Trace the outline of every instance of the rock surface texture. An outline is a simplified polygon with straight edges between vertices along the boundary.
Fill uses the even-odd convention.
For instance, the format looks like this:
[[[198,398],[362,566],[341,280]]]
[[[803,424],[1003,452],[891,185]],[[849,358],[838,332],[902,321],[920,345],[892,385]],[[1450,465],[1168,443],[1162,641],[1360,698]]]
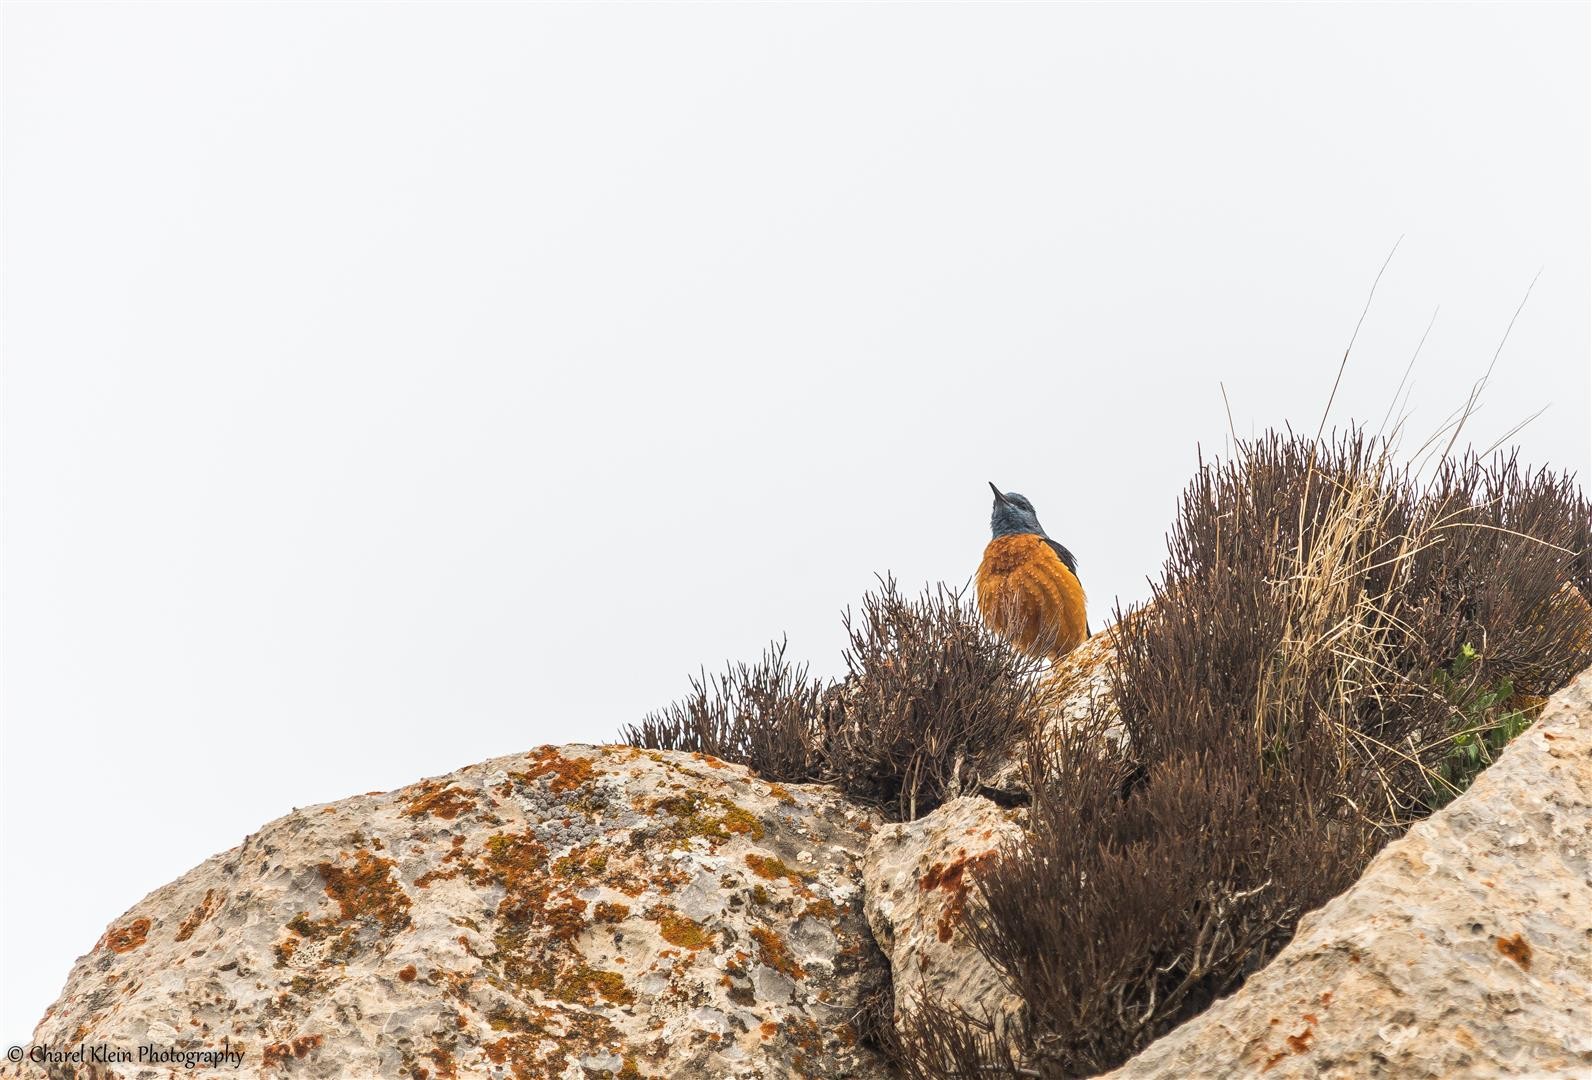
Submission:
[[[999,1033],[1021,1008],[1021,999],[1007,991],[998,972],[966,941],[965,910],[978,869],[997,857],[1001,843],[1021,837],[1017,814],[976,796],[953,800],[917,821],[882,826],[867,845],[863,865],[865,911],[875,938],[889,958],[894,976],[894,1006],[897,1016],[913,1010],[922,998],[930,995],[990,1018]]]
[[[107,1064],[7,1065],[3,1075],[78,1077],[253,1076],[350,1077],[872,1077],[886,1074],[847,1021],[886,976],[862,912],[860,857],[877,820],[826,788],[771,785],[714,759],[617,747],[569,746],[486,762],[400,790],[295,811],[149,896],[119,920],[74,968],[62,996],[35,1030],[34,1045],[64,1048],[88,1044],[243,1050],[241,1070]]]
[[[1058,734],[1098,715],[1103,735],[1114,740],[1124,740],[1126,736],[1112,692],[1110,666],[1116,655],[1115,638],[1109,628],[1095,634],[1070,653],[1056,661],[1041,683],[1036,727],[1043,739],[1054,740]],[[991,793],[1009,802],[1014,798],[1026,798],[1029,790],[1029,754],[1027,745],[1020,744],[1013,747],[985,783]]]
[[[1292,943],[1238,992],[1182,1026],[1109,1075],[1116,1080],[1159,1078],[1373,1078],[1592,1077],[1592,671],[1552,698],[1542,715],[1464,795],[1379,853],[1355,887],[1303,919]]]

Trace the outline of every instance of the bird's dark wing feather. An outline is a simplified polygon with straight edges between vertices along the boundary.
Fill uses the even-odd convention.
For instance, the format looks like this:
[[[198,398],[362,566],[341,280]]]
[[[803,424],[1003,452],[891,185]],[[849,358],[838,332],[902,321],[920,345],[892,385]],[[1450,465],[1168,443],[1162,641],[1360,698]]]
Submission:
[[[1072,553],[1061,544],[1047,537],[1043,537],[1045,541],[1058,556],[1066,567],[1077,577],[1077,565],[1076,560]]]
[[[1042,537],[1048,545],[1052,548],[1063,563],[1074,576],[1078,578],[1076,557],[1064,546],[1048,537]],[[1093,635],[1087,621],[1085,631],[1086,635]]]

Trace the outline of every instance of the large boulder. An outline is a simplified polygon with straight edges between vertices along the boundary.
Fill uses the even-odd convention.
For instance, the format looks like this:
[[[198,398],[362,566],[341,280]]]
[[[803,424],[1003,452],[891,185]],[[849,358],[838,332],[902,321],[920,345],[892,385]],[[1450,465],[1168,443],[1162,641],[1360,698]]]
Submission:
[[[921,819],[881,827],[867,846],[863,862],[866,915],[876,940],[888,956],[893,974],[894,1019],[897,1026],[927,998],[989,1020],[999,1038],[1021,1013],[1022,1001],[1007,989],[998,971],[972,946],[967,937],[967,906],[979,872],[999,857],[1001,845],[1021,838],[1018,814],[979,797],[962,797],[947,803]]]
[[[230,1062],[86,1063],[67,1060],[6,1066],[3,1075],[101,1077],[284,1075],[320,1077],[824,1077],[887,1075],[850,1022],[882,987],[887,972],[862,915],[860,856],[878,819],[825,787],[771,785],[712,758],[618,747],[568,746],[497,759],[403,789],[295,811],[147,897],[114,924],[75,966],[60,997],[37,1027],[33,1046],[59,1052],[82,1046],[242,1052],[241,1071]]]
[[[1592,1077],[1592,671],[1552,698],[1539,718],[1460,798],[1383,849],[1353,888],[1302,919],[1294,941],[1239,991],[1157,1042],[1110,1076],[1115,1080],[1206,1078],[1375,1078]]]

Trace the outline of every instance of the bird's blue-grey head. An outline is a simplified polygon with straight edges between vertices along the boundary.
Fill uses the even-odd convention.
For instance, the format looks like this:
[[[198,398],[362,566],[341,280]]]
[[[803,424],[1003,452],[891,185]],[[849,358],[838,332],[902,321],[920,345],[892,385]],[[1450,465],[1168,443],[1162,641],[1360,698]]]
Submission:
[[[1038,520],[1032,504],[1025,496],[1012,492],[1003,493],[991,482],[990,487],[995,496],[991,520],[992,534],[995,538],[1012,535],[1029,534],[1046,535]]]

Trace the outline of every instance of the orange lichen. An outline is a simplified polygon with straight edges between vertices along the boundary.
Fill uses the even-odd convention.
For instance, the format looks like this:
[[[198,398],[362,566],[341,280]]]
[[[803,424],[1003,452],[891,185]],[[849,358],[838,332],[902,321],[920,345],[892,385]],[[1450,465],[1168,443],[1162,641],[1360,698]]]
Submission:
[[[801,872],[792,868],[777,858],[748,852],[744,858],[746,865],[758,876],[769,880],[786,879],[794,886],[801,886],[803,877]]]
[[[419,876],[415,882],[416,887],[423,888],[429,887],[434,881],[449,880],[458,876],[461,872],[458,866],[444,871],[441,866],[460,859],[464,855],[465,836],[457,835],[452,838],[449,851],[443,854],[438,867]]]
[[[263,1050],[263,1063],[266,1068],[277,1068],[295,1059],[303,1059],[310,1053],[323,1045],[324,1037],[318,1034],[295,1038],[290,1042],[285,1041],[267,1045]]]
[[[123,926],[114,928],[107,932],[105,939],[106,946],[115,953],[122,954],[132,951],[144,944],[152,924],[149,918],[138,918]]]
[[[326,862],[318,864],[317,868],[323,879],[325,893],[338,903],[343,921],[368,920],[389,933],[406,928],[410,923],[408,912],[411,905],[410,899],[397,884],[391,873],[395,860],[376,857],[362,849],[355,853],[353,867]]]
[[[611,887],[633,898],[639,895],[646,890],[648,883],[642,876],[628,870],[620,870],[607,873],[606,883]]]
[[[530,833],[517,834],[495,834],[486,840],[482,866],[468,868],[469,878],[476,884],[494,884],[503,887],[505,892],[497,911],[498,916],[511,921],[531,918],[540,913],[546,902],[550,889],[546,873],[547,849]]]
[[[654,808],[667,812],[673,819],[668,830],[682,846],[696,836],[705,838],[716,846],[734,835],[745,835],[756,841],[764,836],[764,827],[755,815],[724,797],[686,793],[659,800]]]
[[[432,1061],[436,1068],[436,1074],[439,1080],[457,1080],[457,1067],[452,1054],[446,1047],[438,1046],[427,1052],[426,1056]]]
[[[801,966],[791,954],[787,945],[774,931],[759,927],[751,929],[751,935],[758,944],[760,959],[768,966],[798,980],[805,977],[805,973]]]
[[[943,863],[934,863],[919,880],[919,886],[922,891],[941,889],[948,892],[955,892],[963,887],[962,880],[967,864],[966,852],[963,850],[958,852],[958,857],[948,865]]]
[[[1531,945],[1518,933],[1507,939],[1502,937],[1497,938],[1495,944],[1498,952],[1512,960],[1524,970],[1530,971],[1532,959],[1532,952]]]
[[[545,846],[529,832],[517,834],[495,834],[487,840],[479,863],[464,863],[460,870],[473,884],[497,886],[504,890],[496,911],[498,922],[492,936],[495,947],[486,957],[495,977],[522,992],[569,996],[584,1001],[610,983],[606,978],[596,982],[559,974],[580,958],[572,943],[591,926],[586,915],[589,903],[573,893],[583,885],[581,870],[606,864],[606,852],[575,852],[559,861],[565,878],[554,877]],[[610,986],[609,993],[623,992]]]
[[[545,777],[551,776],[549,786],[553,792],[561,794],[584,786],[591,778],[593,771],[591,763],[584,758],[564,758],[555,746],[543,746],[529,755],[530,765],[529,769],[508,773],[511,778],[522,783],[527,783]]]
[[[626,1005],[635,1002],[635,993],[625,986],[621,973],[606,971],[597,971],[583,964],[560,976],[554,996],[567,1003],[589,1005],[593,1003],[596,994],[612,1004]]]
[[[655,917],[659,924],[661,936],[672,944],[693,950],[698,950],[713,942],[712,934],[704,929],[699,923],[677,912],[665,911]]]
[[[606,868],[609,852],[598,844],[593,843],[585,845],[572,851],[554,862],[553,872],[560,877],[572,878],[595,873],[601,874]]]
[[[431,780],[423,782],[417,795],[410,800],[404,812],[405,816],[413,818],[429,815],[447,820],[453,820],[462,813],[473,810],[476,804],[476,796],[447,782]]]
[[[918,882],[923,891],[939,890],[950,894],[937,922],[936,930],[939,941],[949,942],[954,935],[956,925],[964,918],[967,896],[970,890],[969,872],[983,867],[997,858],[997,852],[989,851],[970,859],[962,849],[950,864],[934,863]]]
[[[569,1066],[569,1056],[578,1057],[612,1048],[615,1030],[610,1022],[597,1014],[567,1011],[559,1015],[556,1028],[549,1028],[548,1021],[553,1014],[541,1009],[536,1017],[504,1011],[493,1013],[488,1022],[494,1030],[514,1032],[490,1043],[482,1044],[482,1049],[494,1064],[504,1065],[517,1080],[535,1080],[563,1075]]]
[[[817,900],[807,904],[803,912],[803,917],[809,917],[820,920],[833,921],[837,919],[840,913],[838,907],[828,899],[821,898]]]
[[[418,975],[416,965],[410,964],[401,969],[398,973],[398,978],[405,982],[411,982],[415,981]]]
[[[378,858],[363,849],[356,851],[352,866],[326,862],[317,865],[326,894],[338,903],[338,914],[311,921],[307,912],[300,912],[287,923],[286,929],[295,936],[285,939],[275,947],[276,963],[284,967],[295,957],[300,939],[319,941],[330,937],[331,943],[321,956],[322,964],[344,962],[357,950],[360,930],[371,928],[385,936],[409,927],[411,900],[398,885],[391,872],[395,864],[393,860]]]
[[[721,824],[725,831],[735,834],[749,834],[758,839],[764,835],[764,830],[762,824],[750,811],[738,806],[732,806],[724,814]]]
[[[584,912],[588,902],[578,897],[568,897],[562,905],[547,905],[543,911],[543,920],[548,929],[549,936],[557,941],[570,942],[585,928]]]
[[[213,913],[217,905],[216,894],[213,889],[208,889],[201,903],[196,907],[184,918],[179,927],[175,940],[179,942],[188,940],[197,929],[199,925]]]
[[[630,910],[629,906],[622,903],[599,901],[596,905],[594,911],[594,917],[596,921],[607,923],[616,923],[624,920],[629,914]]]

